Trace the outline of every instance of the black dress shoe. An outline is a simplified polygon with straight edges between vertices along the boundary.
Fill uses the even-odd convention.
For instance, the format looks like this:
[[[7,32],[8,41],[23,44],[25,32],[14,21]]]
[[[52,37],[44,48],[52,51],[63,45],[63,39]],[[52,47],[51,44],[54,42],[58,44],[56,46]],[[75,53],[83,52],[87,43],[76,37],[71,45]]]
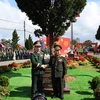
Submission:
[[[65,99],[61,96],[59,96],[60,100],[64,100]]]

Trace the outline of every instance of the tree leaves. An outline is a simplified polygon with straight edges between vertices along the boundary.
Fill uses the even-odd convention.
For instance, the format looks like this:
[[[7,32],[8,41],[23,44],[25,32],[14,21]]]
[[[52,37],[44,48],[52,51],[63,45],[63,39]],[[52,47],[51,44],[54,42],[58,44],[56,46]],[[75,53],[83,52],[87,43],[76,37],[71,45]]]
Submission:
[[[100,41],[100,24],[97,31],[97,35],[96,33],[95,37],[98,41],[99,39]]]
[[[53,35],[63,35],[65,31],[66,30],[67,30],[70,25],[71,24],[66,22],[67,20],[72,21],[74,20],[77,15],[77,14],[81,13],[86,4],[86,0],[55,0],[54,5],[53,7],[51,4],[51,0],[16,0],[17,3],[19,8],[24,12],[26,13],[30,20],[32,20],[33,25],[34,24],[38,24],[41,27],[43,32],[42,33],[42,34],[47,35],[53,33]]]

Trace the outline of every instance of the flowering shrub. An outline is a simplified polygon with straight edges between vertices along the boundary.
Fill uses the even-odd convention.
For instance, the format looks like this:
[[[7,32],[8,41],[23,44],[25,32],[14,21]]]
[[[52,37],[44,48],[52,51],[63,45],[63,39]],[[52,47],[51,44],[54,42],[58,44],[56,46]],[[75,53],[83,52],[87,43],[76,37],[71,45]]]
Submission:
[[[92,55],[88,55],[86,56],[87,60],[88,60],[92,62],[93,60],[93,56]]]
[[[17,63],[13,62],[13,63],[8,65],[8,67],[17,67],[19,65]]]
[[[80,60],[78,61],[79,65],[84,65],[82,66],[89,64],[89,61],[85,59],[84,61]]]
[[[84,57],[80,56],[79,59],[81,61],[85,61],[86,59]]]
[[[31,62],[29,61],[25,61],[23,64],[22,68],[29,68],[31,66]]]
[[[87,59],[94,65],[97,65],[95,64],[100,63],[100,58],[90,55],[87,55]]]
[[[28,61],[27,61],[22,64],[24,65],[28,65],[29,64]]]
[[[17,67],[19,65],[17,63],[13,62],[12,65],[12,67]]]
[[[78,61],[79,61],[79,57],[74,57],[73,60]]]
[[[71,69],[74,68],[75,68],[80,65],[75,61],[73,60],[67,60],[67,67]]]
[[[67,59],[67,66],[71,68],[74,68],[80,65],[85,65],[89,63],[89,61],[85,58],[82,56],[78,56],[80,57],[68,58]]]
[[[96,63],[100,64],[100,60],[96,60]]]
[[[18,65],[16,62],[14,62],[10,64],[9,63],[8,67],[14,70],[17,70],[18,68],[17,69]]]

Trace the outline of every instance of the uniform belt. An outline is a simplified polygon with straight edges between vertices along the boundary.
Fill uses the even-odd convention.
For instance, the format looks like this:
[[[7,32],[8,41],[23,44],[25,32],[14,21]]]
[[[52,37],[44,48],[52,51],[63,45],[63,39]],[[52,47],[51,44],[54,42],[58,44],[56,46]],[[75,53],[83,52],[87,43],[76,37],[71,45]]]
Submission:
[[[43,68],[34,68],[34,70],[43,70]]]

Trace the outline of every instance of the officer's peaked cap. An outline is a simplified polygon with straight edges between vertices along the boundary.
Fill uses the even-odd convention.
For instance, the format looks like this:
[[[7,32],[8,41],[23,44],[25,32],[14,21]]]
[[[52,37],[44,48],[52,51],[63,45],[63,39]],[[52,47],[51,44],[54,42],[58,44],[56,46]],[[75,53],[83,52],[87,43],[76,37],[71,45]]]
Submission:
[[[61,50],[62,49],[61,45],[57,44],[55,44],[54,47],[55,50]]]

